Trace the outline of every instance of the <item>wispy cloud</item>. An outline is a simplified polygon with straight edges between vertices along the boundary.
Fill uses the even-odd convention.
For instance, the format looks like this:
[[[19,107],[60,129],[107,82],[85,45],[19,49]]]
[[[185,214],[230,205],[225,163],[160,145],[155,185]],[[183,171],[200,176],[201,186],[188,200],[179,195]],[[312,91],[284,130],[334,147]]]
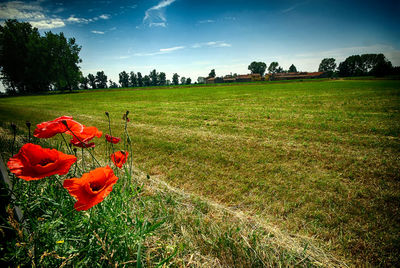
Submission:
[[[209,42],[201,43],[197,43],[193,45],[192,44],[192,48],[210,47],[231,47],[231,44],[227,43],[223,41],[211,41]]]
[[[216,22],[215,21],[215,20],[208,19],[206,20],[202,20],[198,21],[199,24],[212,23]]]
[[[41,29],[51,29],[56,28],[63,27],[66,25],[62,19],[54,17],[50,17],[45,14],[45,10],[40,5],[42,1],[23,2],[21,1],[10,1],[8,2],[0,3],[0,20],[15,19],[29,22],[35,27]]]
[[[102,35],[106,33],[104,31],[100,31],[92,30],[91,32],[95,34],[101,34]]]
[[[167,20],[165,14],[165,8],[175,2],[177,0],[163,0],[156,5],[150,8],[145,11],[145,15],[143,19],[143,24],[152,27],[166,27]]]
[[[186,47],[182,46],[174,46],[176,47],[166,48],[159,49],[159,51],[148,53],[135,53],[134,56],[151,56],[163,54],[167,54],[175,51],[184,49]]]
[[[308,3],[310,1],[305,1],[303,2],[297,3],[281,11],[281,13],[287,13],[291,11],[292,11],[300,6],[301,6]]]
[[[96,21],[101,19],[106,20],[110,18],[110,15],[106,14],[103,14],[99,16],[92,18],[86,19],[88,18],[80,18],[74,17],[76,16],[72,14],[66,21],[66,22],[71,23],[75,23],[79,24],[84,23],[82,24],[87,24],[91,22]]]
[[[110,18],[110,15],[106,14],[103,14],[98,17],[98,18],[106,20]]]
[[[64,27],[65,25],[64,21],[58,18],[54,18],[56,19],[48,19],[36,21],[30,21],[30,24],[34,27],[38,28],[39,29],[50,29]]]

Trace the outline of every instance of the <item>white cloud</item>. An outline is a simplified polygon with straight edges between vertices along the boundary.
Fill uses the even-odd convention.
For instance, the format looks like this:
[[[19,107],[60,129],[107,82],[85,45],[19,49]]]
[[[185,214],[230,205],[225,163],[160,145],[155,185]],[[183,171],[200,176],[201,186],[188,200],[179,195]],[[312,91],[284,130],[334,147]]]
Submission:
[[[10,2],[0,3],[0,19],[17,19],[21,20],[32,19],[43,19],[46,17],[43,13],[43,9],[40,7],[39,2],[25,3],[18,1],[12,1]]]
[[[106,20],[110,18],[110,15],[106,14],[103,14],[98,17],[101,19],[102,19]]]
[[[98,31],[94,30],[90,32],[93,32],[91,33],[97,34],[101,34],[102,35],[106,33],[103,31]]]
[[[159,51],[148,53],[136,53],[133,55],[138,56],[151,56],[163,54],[167,54],[175,51],[184,49],[186,47],[182,46],[175,46],[177,47],[165,48],[159,49]]]
[[[143,24],[145,24],[151,27],[166,27],[167,20],[164,13],[164,8],[170,5],[177,0],[163,0],[156,5],[150,8],[145,11],[145,15],[143,19]]]
[[[84,23],[86,24],[92,21],[91,19],[79,18],[77,18],[73,15],[71,15],[66,21],[70,23]]]
[[[215,21],[216,20],[206,19],[208,20],[203,20],[197,22],[201,24],[208,23],[214,23]]]
[[[38,28],[39,29],[50,29],[64,27],[65,25],[64,21],[58,18],[54,18],[56,19],[49,19],[37,21],[30,21],[30,24],[34,27]]]
[[[192,48],[210,47],[231,47],[231,44],[227,43],[223,41],[209,41],[211,42],[201,43],[197,43],[192,46]]]

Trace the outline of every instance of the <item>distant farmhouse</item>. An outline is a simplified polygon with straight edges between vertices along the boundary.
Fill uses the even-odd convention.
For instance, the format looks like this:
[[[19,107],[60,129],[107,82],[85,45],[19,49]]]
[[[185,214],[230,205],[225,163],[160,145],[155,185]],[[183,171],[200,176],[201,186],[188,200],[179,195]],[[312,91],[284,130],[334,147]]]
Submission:
[[[267,74],[263,76],[257,73],[253,74],[238,75],[236,76],[228,75],[224,77],[208,77],[210,78],[199,77],[198,80],[199,83],[213,84],[218,83],[225,83],[242,82],[265,81],[291,80],[296,79],[304,79],[321,78],[325,77],[323,72],[288,72],[284,73]]]

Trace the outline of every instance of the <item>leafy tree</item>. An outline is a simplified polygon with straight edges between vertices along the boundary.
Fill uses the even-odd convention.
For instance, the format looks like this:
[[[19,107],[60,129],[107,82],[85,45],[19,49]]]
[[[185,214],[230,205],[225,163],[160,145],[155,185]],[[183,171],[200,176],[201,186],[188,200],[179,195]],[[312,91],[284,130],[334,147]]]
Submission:
[[[209,74],[208,76],[209,78],[213,78],[217,76],[216,75],[215,69],[212,69]]]
[[[151,80],[151,85],[153,86],[157,86],[158,84],[158,74],[155,69],[151,71],[149,76]]]
[[[179,83],[179,75],[176,73],[174,73],[172,78],[172,82],[174,85],[178,85]]]
[[[333,73],[335,71],[336,67],[335,59],[333,58],[324,58],[321,62],[318,69],[319,72],[329,72]]]
[[[372,67],[369,72],[369,74],[376,76],[382,76],[391,74],[394,70],[394,69],[391,62],[388,60],[387,60],[383,54],[380,54],[376,55],[374,63],[370,66]]]
[[[96,89],[97,87],[96,81],[96,77],[92,74],[88,74],[87,79],[88,77],[89,85],[90,85],[92,89]]]
[[[50,75],[56,88],[62,90],[66,89],[71,90],[77,88],[81,75],[80,69],[77,65],[83,61],[79,57],[79,53],[81,48],[76,42],[74,38],[66,38],[63,33],[58,34],[54,34],[51,32],[46,32],[44,39],[52,64],[49,64],[48,68],[49,68]]]
[[[182,85],[186,84],[186,78],[185,77],[181,77],[180,81],[181,79],[181,83]]]
[[[118,84],[114,82],[111,80],[109,80],[109,88],[118,88]]]
[[[192,84],[190,83],[192,82],[190,77],[186,79],[186,84],[188,85]]]
[[[160,72],[158,76],[158,79],[159,85],[163,86],[166,85],[166,74],[164,72]]]
[[[143,79],[143,82],[144,86],[151,86],[151,80],[149,76],[147,75],[145,75]]]
[[[279,66],[278,62],[273,62],[269,65],[268,69],[269,73],[276,73],[277,71],[278,66]]]
[[[363,64],[362,59],[360,55],[354,55],[345,59],[345,61],[340,63],[338,68],[339,74],[339,76],[345,76],[343,77],[350,76],[360,76],[364,74],[363,68]]]
[[[67,89],[71,90],[78,87],[82,75],[78,66],[81,61],[79,54],[81,47],[76,44],[74,38],[67,39],[63,33],[55,34],[48,32],[42,37],[39,33],[37,28],[34,28],[28,23],[15,20],[7,20],[0,28],[0,66],[3,84],[10,93],[15,93],[36,92],[50,89],[51,84],[58,89]]]
[[[81,84],[81,88],[86,89],[88,89],[89,79],[87,77],[83,77],[83,75],[80,82]]]
[[[254,61],[248,66],[248,70],[250,70],[252,74],[258,73],[262,76],[264,75],[267,65],[263,62],[258,62]]]
[[[283,73],[284,71],[282,67],[280,66],[276,69],[276,73]]]
[[[292,72],[297,72],[297,68],[292,64],[289,68],[289,70],[287,71]]]
[[[138,85],[138,81],[137,76],[132,70],[130,73],[129,83],[131,87],[136,87]]]
[[[143,80],[141,72],[138,72],[137,75],[138,86],[141,87],[143,86]]]
[[[107,88],[107,77],[104,72],[105,71],[99,71],[98,73],[97,71],[96,78],[96,83],[99,89],[100,88]]]
[[[122,87],[124,88],[129,87],[129,76],[127,72],[125,71],[121,71],[123,72],[119,73],[119,82],[121,86]]]

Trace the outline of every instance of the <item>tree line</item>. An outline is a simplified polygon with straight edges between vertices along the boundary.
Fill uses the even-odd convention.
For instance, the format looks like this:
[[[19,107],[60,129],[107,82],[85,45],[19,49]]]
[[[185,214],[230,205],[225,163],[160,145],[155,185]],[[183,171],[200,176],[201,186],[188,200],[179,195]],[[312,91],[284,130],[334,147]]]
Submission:
[[[97,72],[96,76],[92,74],[88,74],[86,77],[82,77],[81,82],[80,88],[85,89],[109,88],[115,88],[120,87],[124,88],[129,87],[140,87],[155,86],[178,85],[180,84],[185,85],[190,85],[192,82],[191,78],[182,77],[179,79],[180,76],[175,72],[172,77],[172,82],[166,78],[166,74],[163,72],[158,72],[154,68],[149,74],[143,76],[141,72],[134,73],[133,71],[129,72],[123,71],[119,73],[119,84],[111,80],[108,80],[108,86],[107,83],[107,77],[104,73],[104,71]]]
[[[366,54],[349,56],[337,66],[335,58],[324,58],[319,65],[318,72],[324,72],[326,77],[340,76],[338,77],[361,76],[375,76],[396,75],[400,75],[400,67],[398,66],[394,67],[390,61],[382,53],[378,54]],[[258,62],[254,61],[247,67],[253,74],[257,73],[263,76],[266,70],[271,74],[293,72],[298,72],[294,64],[291,65],[288,70],[284,70],[279,64],[278,62],[273,62],[268,66],[263,62]]]

